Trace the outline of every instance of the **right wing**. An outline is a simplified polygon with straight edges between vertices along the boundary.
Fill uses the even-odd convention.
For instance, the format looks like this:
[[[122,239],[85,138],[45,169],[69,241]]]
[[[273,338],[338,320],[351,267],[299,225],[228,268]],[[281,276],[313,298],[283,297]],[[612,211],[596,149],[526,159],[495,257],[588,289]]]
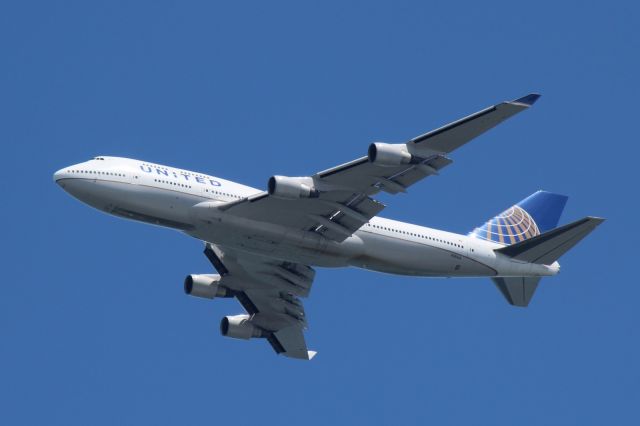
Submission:
[[[402,192],[421,179],[437,173],[452,162],[446,155],[510,117],[528,108],[540,97],[536,94],[531,94],[516,100],[495,105],[442,127],[414,138],[404,144],[372,144],[369,149],[369,155],[306,177],[291,178],[275,176],[270,179],[268,191],[219,207],[236,216],[317,233],[331,240],[342,242],[383,209],[384,205],[371,197],[381,191],[393,194]],[[283,185],[290,184],[291,193],[279,193],[278,189]],[[390,156],[397,162],[384,160]]]
[[[231,291],[249,315],[248,320],[252,326],[257,328],[259,336],[265,338],[277,353],[289,357],[310,360],[316,353],[307,349],[303,333],[307,326],[304,308],[300,298],[308,296],[315,273],[313,269],[305,265],[277,261],[233,250],[206,243],[205,254],[222,277],[220,284]]]

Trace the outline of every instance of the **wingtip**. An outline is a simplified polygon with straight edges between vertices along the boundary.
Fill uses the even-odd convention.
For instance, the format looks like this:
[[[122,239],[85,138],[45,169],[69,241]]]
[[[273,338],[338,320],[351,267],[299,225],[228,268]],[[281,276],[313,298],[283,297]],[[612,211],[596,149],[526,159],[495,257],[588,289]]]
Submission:
[[[595,216],[588,216],[588,220],[589,218],[591,221],[596,223],[596,225],[599,225],[605,221],[606,221],[606,218],[599,217]]]
[[[317,352],[318,351],[308,351],[308,360],[311,360],[316,356]]]
[[[511,102],[512,103],[516,103],[528,106],[531,106],[536,103],[536,102],[541,96],[542,95],[536,93],[532,93],[517,99]]]

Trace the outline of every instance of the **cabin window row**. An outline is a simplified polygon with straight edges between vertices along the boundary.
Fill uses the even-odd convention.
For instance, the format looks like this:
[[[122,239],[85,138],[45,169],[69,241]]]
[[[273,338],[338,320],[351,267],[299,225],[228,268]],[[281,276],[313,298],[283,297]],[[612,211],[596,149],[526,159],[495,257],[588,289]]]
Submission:
[[[214,194],[222,195],[230,197],[239,199],[243,197],[241,197],[233,194],[217,191],[213,190],[205,189],[205,192],[208,192]]]
[[[69,170],[70,173],[79,174],[95,174],[111,176],[125,177],[125,175],[120,173],[110,172],[99,171],[85,170],[77,170],[73,169],[75,170]]]
[[[414,233],[409,232],[391,228],[382,226],[369,224],[369,226],[379,229],[403,234],[438,242],[456,247],[460,248],[464,248],[462,245],[445,240],[431,237],[430,236]]]
[[[156,179],[154,179],[154,182],[163,183],[175,186],[178,186],[186,188],[191,188],[191,186],[175,182],[162,180]]]
[[[179,183],[175,182],[157,179],[154,179],[154,182],[163,183],[175,186],[178,186],[186,188],[192,188],[192,186]],[[223,195],[226,196],[234,198],[241,198],[241,197],[233,194],[222,192],[217,191],[213,190],[205,189],[205,192],[209,192],[213,194]]]

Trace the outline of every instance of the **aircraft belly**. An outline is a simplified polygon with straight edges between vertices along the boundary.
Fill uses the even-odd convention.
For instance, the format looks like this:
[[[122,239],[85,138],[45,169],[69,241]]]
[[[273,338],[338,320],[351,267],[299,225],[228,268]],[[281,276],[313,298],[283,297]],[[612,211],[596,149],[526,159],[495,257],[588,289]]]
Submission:
[[[192,221],[196,228],[188,233],[198,239],[233,248],[245,252],[280,260],[306,264],[312,266],[337,267],[348,266],[344,253],[336,248],[334,243],[319,235],[311,232],[293,229],[273,224],[237,217],[218,211],[192,212]],[[356,237],[351,237],[351,241],[346,246],[357,246]]]
[[[103,182],[96,191],[100,191],[105,204],[103,209],[108,212],[123,217],[177,229],[186,230],[192,228],[191,218],[189,214],[190,207],[202,201],[202,197],[175,191],[163,190],[141,185]]]
[[[65,178],[61,184],[65,190],[81,201],[97,209],[117,216],[148,223],[183,230],[187,230],[193,228],[189,213],[190,207],[206,199],[196,195],[175,190],[162,189],[142,184],[131,183],[127,181],[83,178]]]
[[[332,267],[355,266],[395,274],[425,276],[489,276],[497,274],[494,269],[454,251],[383,235],[360,231],[340,243],[329,240],[315,233],[229,215],[215,208],[197,209],[204,198],[175,191],[162,190],[141,185],[102,181],[98,183],[93,183],[91,205],[118,216],[182,230],[199,239],[231,247],[246,252],[281,260],[301,263],[313,266]]]
[[[363,255],[351,260],[351,265],[382,272],[404,275],[425,276],[495,276],[495,270],[460,253],[429,245],[397,238],[370,233],[363,232],[359,234],[364,242],[365,251]]]

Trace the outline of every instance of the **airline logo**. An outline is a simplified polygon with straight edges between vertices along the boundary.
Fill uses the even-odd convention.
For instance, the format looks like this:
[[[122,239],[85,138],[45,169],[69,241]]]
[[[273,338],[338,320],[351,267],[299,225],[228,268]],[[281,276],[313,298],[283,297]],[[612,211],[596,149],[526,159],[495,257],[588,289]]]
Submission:
[[[182,180],[186,183],[196,183],[214,186],[218,187],[222,185],[220,182],[207,176],[186,171],[176,171],[166,167],[147,164],[141,164],[139,167],[143,172],[157,175],[161,177],[170,177],[178,180]]]
[[[513,244],[541,234],[539,228],[531,216],[523,209],[516,205],[503,212],[472,232],[471,235],[486,240],[502,244]]]

